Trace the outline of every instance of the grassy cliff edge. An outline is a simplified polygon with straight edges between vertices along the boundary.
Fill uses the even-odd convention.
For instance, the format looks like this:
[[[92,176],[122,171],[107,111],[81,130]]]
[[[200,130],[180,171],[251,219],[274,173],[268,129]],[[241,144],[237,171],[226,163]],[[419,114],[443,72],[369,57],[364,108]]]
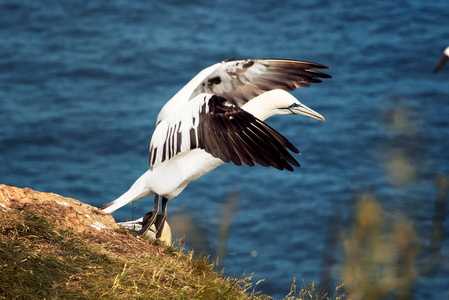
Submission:
[[[51,193],[43,193],[27,188],[18,188],[0,184],[0,299],[195,299],[271,299],[271,297],[255,293],[250,277],[242,278],[227,278],[213,271],[213,266],[207,257],[194,257],[193,252],[185,253],[177,248],[155,240],[139,238],[128,232],[119,228],[112,217],[98,209],[72,198],[68,198]],[[291,293],[285,299],[296,299],[297,292],[300,299],[343,299],[337,289],[333,296],[315,290],[313,283],[297,290],[293,283]]]
[[[112,217],[93,207],[73,199],[50,193],[41,193],[28,188],[21,189],[0,184],[0,279],[0,298],[11,299],[52,299],[56,298],[71,299],[113,299],[117,298],[152,299],[245,299],[256,298],[254,294],[248,293],[249,279],[232,279],[223,277],[212,271],[212,266],[206,258],[193,258],[192,252],[186,254],[172,246],[167,246],[152,240],[137,238],[129,232],[119,229]],[[257,298],[267,298],[265,295]]]

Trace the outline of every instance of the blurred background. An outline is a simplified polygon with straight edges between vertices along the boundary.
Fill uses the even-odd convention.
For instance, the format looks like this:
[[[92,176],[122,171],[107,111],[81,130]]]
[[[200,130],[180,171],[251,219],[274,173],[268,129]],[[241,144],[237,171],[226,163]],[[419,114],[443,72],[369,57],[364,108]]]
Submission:
[[[0,183],[64,195],[99,207],[124,193],[148,167],[148,146],[158,112],[166,101],[203,68],[228,58],[286,58],[312,61],[331,66],[328,72],[334,78],[292,93],[303,103],[325,116],[327,123],[301,117],[279,116],[266,121],[302,150],[298,160],[302,166],[292,173],[271,168],[224,165],[189,185],[181,195],[169,202],[168,220],[176,239],[184,236],[187,247],[219,257],[219,266],[224,268],[224,275],[238,276],[254,274],[254,282],[265,279],[256,289],[280,299],[289,293],[291,282],[311,281],[331,289],[343,282],[354,299],[449,299],[449,249],[447,196],[449,165],[449,64],[434,75],[432,71],[449,42],[449,6],[446,0],[424,1],[319,1],[26,1],[0,1]],[[140,217],[152,208],[152,196],[121,209],[113,214],[117,221]]]

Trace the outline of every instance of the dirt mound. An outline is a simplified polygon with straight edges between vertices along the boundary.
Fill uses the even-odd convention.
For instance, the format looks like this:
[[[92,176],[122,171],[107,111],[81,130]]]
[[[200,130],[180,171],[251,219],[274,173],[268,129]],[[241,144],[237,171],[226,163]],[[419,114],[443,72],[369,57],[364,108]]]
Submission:
[[[251,287],[250,278],[235,279],[223,277],[213,271],[213,266],[205,256],[195,257],[193,251],[185,254],[181,242],[175,247],[154,239],[140,238],[129,232],[119,228],[112,216],[96,208],[76,200],[51,193],[43,193],[27,188],[23,189],[0,184],[0,299],[244,299],[270,299],[264,296],[256,297],[253,293],[249,294]]]
[[[159,251],[157,247],[153,247],[130,233],[120,229],[111,215],[105,213],[97,208],[79,201],[75,199],[61,196],[53,193],[45,193],[36,191],[29,188],[19,188],[0,184],[0,212],[5,212],[12,209],[32,211],[46,218],[55,224],[58,228],[68,229],[86,234],[90,240],[102,245],[106,252],[112,249],[116,252],[126,255],[138,256],[157,255]]]

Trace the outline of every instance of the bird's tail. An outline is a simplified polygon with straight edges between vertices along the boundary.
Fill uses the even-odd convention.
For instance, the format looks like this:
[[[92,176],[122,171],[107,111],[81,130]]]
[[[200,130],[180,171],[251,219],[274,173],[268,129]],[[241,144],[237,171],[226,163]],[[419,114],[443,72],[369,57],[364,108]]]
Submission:
[[[111,202],[100,207],[100,209],[107,213],[111,213],[115,211],[125,205],[129,203],[143,198],[153,194],[153,191],[147,187],[146,182],[146,178],[149,171],[148,171],[138,178],[128,191],[115,200]]]

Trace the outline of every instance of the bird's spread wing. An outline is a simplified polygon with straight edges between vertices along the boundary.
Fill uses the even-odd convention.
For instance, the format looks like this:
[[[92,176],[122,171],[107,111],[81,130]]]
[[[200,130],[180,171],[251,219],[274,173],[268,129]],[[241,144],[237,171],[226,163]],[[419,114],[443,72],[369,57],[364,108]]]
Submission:
[[[298,163],[287,150],[300,154],[299,150],[284,137],[262,121],[220,96],[207,94],[201,94],[193,99],[175,114],[173,114],[158,124],[151,140],[150,147],[150,169],[159,164],[177,155],[197,148],[202,149],[225,162],[232,162],[238,165],[246,164],[252,166],[256,163],[266,166],[272,166],[279,169],[285,169],[293,171],[292,165],[299,167]]]
[[[214,72],[204,79],[191,95],[191,99],[201,93],[209,93],[224,97],[236,105],[240,107],[255,97],[267,91],[275,89],[281,89],[289,91],[302,87],[307,87],[314,83],[322,82],[320,78],[330,78],[332,76],[313,69],[325,69],[330,68],[324,65],[310,62],[292,60],[270,59],[247,59],[249,60],[229,61],[224,61]]]

